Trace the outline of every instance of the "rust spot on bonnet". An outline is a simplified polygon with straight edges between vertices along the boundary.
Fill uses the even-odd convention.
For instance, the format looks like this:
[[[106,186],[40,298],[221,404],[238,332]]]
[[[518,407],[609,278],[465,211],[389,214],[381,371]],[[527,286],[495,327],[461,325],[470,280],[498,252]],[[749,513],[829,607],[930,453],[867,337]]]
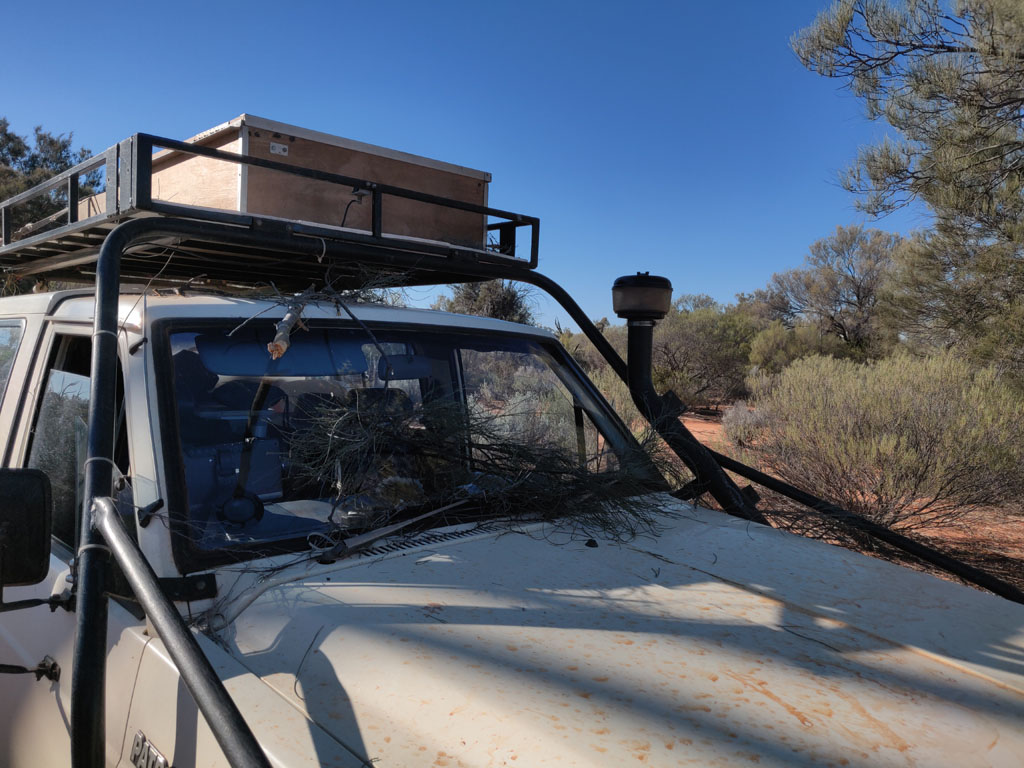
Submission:
[[[753,679],[747,676],[733,672],[727,672],[728,675],[739,682],[744,686],[764,696],[780,706],[787,712],[795,718],[806,727],[812,727],[813,723],[808,717],[770,690],[765,682],[761,680]]]
[[[606,676],[602,676],[600,677],[595,677],[591,679],[595,682],[603,683],[608,681],[610,677]]]
[[[911,748],[909,744],[883,722],[874,717],[861,703],[856,697],[849,696],[839,691],[840,696],[854,709],[855,713],[868,723],[873,729],[885,739],[884,745],[892,747],[900,752],[904,752]],[[859,734],[844,726],[844,730],[857,738]],[[871,744],[872,752],[878,752],[879,744]]]

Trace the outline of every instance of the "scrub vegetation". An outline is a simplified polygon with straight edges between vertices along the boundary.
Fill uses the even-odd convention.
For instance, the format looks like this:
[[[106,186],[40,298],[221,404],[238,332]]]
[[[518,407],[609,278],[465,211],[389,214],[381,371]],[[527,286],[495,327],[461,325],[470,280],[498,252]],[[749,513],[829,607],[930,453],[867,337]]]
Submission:
[[[1024,396],[1024,14],[1018,0],[903,1],[838,0],[792,38],[793,50],[809,70],[838,81],[864,102],[869,119],[887,122],[892,131],[882,143],[861,149],[839,180],[866,214],[877,217],[915,201],[930,211],[930,226],[905,238],[866,226],[843,226],[809,246],[803,267],[775,274],[766,286],[725,305],[704,297],[682,297],[655,331],[655,378],[661,389],[673,388],[696,412],[723,411],[727,443],[715,446],[832,502],[899,530],[931,539],[949,530],[957,556],[978,561],[1023,585],[1024,548],[993,558],[966,543],[958,519],[984,530],[986,521],[1021,515],[1024,484],[1024,435],[1020,427]],[[852,538],[817,516],[767,493],[760,507],[773,509],[772,523],[836,541]],[[562,332],[562,339],[615,401],[619,387],[582,336]],[[622,350],[625,329],[603,322],[602,332]]]
[[[763,377],[754,382],[754,411],[738,404],[724,421],[729,442],[742,447],[745,456],[791,484],[828,498],[844,508],[902,532],[947,524],[977,510],[1011,502],[1019,490],[1021,463],[1019,426],[1024,417],[1024,401],[990,368],[976,369],[948,352],[921,359],[901,353],[864,364],[848,359],[813,357],[794,362],[775,378]],[[819,520],[805,522],[802,509],[776,502],[776,519],[786,525],[819,527]]]

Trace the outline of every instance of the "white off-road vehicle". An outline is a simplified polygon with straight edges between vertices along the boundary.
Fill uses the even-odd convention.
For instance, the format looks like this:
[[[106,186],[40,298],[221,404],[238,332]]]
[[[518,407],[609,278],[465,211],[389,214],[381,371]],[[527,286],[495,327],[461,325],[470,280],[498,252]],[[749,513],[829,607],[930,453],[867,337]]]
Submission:
[[[657,396],[650,384],[650,333],[672,291],[667,281],[640,274],[616,283],[615,308],[631,324],[628,367],[561,288],[537,272],[537,219],[487,207],[486,174],[245,116],[185,143],[138,134],[32,191],[0,204],[0,263],[14,277],[95,282],[92,286],[1,299],[0,317],[0,766],[601,766],[650,765],[1019,766],[1024,758],[1024,611],[1014,588],[952,563],[960,575],[1001,593],[992,595],[769,527],[762,522],[753,492],[737,488],[722,465],[945,566],[944,558],[701,447],[680,424],[674,399]],[[656,451],[639,442],[551,333],[527,325],[370,303],[384,288],[493,279],[522,279],[551,293],[628,382],[638,408],[665,441]],[[674,490],[660,461],[670,448],[693,473],[694,483]],[[44,197],[67,205],[40,225],[21,215]],[[699,508],[685,499],[711,494],[725,512]]]

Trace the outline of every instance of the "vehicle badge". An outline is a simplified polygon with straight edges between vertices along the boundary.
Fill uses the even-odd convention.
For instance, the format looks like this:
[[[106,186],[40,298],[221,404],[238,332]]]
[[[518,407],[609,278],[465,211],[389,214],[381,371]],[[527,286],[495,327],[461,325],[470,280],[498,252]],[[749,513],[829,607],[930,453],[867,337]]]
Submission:
[[[130,765],[136,768],[169,768],[169,764],[165,757],[149,742],[144,733],[140,730],[135,734],[130,755]]]

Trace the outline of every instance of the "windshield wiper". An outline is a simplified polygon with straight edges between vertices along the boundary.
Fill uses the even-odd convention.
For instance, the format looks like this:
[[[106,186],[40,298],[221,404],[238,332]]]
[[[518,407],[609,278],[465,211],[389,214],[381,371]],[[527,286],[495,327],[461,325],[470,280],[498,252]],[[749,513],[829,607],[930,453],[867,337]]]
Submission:
[[[409,519],[361,534],[343,539],[318,558],[318,562],[322,564],[331,564],[338,560],[352,555],[365,548],[373,543],[413,524],[468,503],[469,499],[465,499],[434,509]]]

